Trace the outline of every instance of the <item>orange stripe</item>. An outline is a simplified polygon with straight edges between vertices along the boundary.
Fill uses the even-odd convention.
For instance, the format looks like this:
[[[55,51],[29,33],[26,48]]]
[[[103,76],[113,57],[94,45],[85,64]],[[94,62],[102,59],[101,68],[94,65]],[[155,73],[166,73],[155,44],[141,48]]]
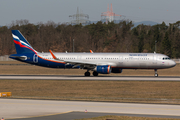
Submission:
[[[108,73],[109,75],[110,64],[108,67]]]

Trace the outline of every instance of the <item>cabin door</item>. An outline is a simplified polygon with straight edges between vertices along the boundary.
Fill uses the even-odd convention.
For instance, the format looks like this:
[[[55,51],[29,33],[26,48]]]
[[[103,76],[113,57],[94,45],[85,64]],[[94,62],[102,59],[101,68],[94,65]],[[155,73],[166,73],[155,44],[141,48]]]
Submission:
[[[81,56],[78,56],[78,60],[81,60]]]
[[[157,64],[157,57],[159,56],[154,55],[154,58],[153,63],[156,64]]]
[[[121,65],[123,64],[123,56],[119,56],[119,63],[118,61],[119,65]]]
[[[123,62],[123,57],[121,56],[119,56],[119,62]]]

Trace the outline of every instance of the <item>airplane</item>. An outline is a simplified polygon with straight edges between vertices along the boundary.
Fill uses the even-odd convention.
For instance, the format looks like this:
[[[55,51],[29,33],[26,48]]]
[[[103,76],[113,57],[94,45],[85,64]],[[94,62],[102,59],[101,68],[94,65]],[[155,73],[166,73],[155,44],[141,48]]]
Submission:
[[[177,64],[167,56],[163,54],[155,53],[102,53],[95,53],[90,50],[90,53],[67,53],[69,52],[61,53],[53,53],[52,51],[44,53],[45,52],[37,52],[30,44],[21,33],[19,30],[12,30],[12,35],[14,42],[17,54],[13,54],[9,56],[9,58],[35,65],[52,68],[75,69],[84,69],[88,70],[83,74],[86,76],[90,76],[90,72],[88,71],[93,71],[93,76],[98,76],[98,74],[123,73],[122,72],[123,69],[154,69],[155,73],[153,76],[158,77],[157,69],[164,69],[173,67]]]

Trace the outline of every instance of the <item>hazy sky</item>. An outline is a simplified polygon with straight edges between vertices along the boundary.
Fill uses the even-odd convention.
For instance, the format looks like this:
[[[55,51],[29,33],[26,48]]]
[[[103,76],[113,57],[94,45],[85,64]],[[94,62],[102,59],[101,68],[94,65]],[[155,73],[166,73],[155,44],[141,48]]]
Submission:
[[[152,21],[156,22],[161,23],[164,21],[168,24],[169,23],[173,23],[180,20],[180,0],[0,0],[0,26],[9,25],[14,21],[23,19],[27,19],[31,23],[38,24],[36,23],[41,22],[45,23],[48,21],[53,21],[56,23],[62,22],[60,23],[70,22],[69,14],[70,15],[72,15],[76,13],[78,7],[84,14],[88,14],[89,16],[89,20],[92,21],[99,21],[101,18],[101,13],[107,11],[107,4],[111,4],[112,3],[114,13],[127,16],[124,18],[127,19],[134,21],[132,22],[147,21]]]

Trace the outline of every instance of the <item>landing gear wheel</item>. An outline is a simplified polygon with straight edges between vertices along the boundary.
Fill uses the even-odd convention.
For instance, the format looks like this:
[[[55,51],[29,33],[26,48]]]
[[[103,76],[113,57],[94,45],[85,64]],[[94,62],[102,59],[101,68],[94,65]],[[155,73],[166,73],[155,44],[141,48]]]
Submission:
[[[155,77],[158,77],[157,69],[154,69],[155,73]]]
[[[93,76],[98,76],[98,72],[94,71],[93,74]]]
[[[159,74],[155,73],[155,77],[158,77],[158,75]]]
[[[84,75],[86,76],[90,76],[90,72],[85,72]]]

